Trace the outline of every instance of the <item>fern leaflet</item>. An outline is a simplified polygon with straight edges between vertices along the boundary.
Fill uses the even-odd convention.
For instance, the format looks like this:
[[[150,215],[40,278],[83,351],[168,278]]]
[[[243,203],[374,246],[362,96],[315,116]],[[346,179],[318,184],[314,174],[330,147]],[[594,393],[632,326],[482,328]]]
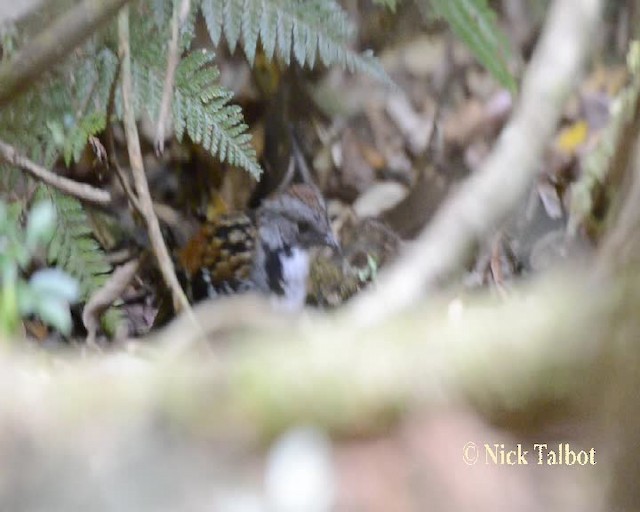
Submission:
[[[339,64],[352,71],[365,72],[388,84],[392,82],[376,58],[369,51],[359,54],[347,47],[355,32],[343,9],[334,0],[202,0],[201,8],[212,42],[217,45],[223,33],[232,52],[242,37],[242,46],[249,62],[253,66],[258,39],[270,60],[276,54],[289,66],[293,57],[300,65],[313,67],[318,59],[325,65]]]
[[[485,66],[501,84],[510,90],[515,92],[516,84],[508,68],[508,62],[510,58],[510,51],[508,41],[496,22],[496,16],[485,0],[430,0],[436,14],[446,20],[456,34],[474,54],[481,64]],[[421,3],[426,0],[416,0]]]
[[[240,107],[230,104],[233,94],[219,84],[219,70],[213,65],[214,55],[204,50],[198,50],[190,53],[180,61],[176,71],[174,98],[172,103],[174,128],[177,138],[181,139],[186,135],[223,161],[243,168],[257,178],[261,172]],[[159,30],[143,17],[137,17],[132,24],[132,36],[137,40],[132,42],[132,68],[135,106],[137,113],[147,112],[151,119],[157,119],[161,102],[166,59],[165,30]],[[117,112],[122,116],[121,101],[118,97]]]

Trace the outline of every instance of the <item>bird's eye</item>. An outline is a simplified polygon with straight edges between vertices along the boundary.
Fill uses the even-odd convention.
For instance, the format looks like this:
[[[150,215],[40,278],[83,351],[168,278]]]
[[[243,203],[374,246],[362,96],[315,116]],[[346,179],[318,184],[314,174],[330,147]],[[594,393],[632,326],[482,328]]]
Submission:
[[[313,227],[310,223],[306,221],[303,221],[299,223],[299,229],[300,233],[309,233],[313,231]]]

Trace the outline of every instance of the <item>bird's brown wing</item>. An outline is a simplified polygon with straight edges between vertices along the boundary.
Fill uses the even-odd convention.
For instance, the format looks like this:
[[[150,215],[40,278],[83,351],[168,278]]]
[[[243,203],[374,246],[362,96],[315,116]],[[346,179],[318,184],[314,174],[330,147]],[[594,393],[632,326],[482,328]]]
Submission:
[[[204,298],[244,290],[250,288],[250,280],[255,251],[256,227],[252,218],[244,213],[225,215],[205,224],[196,234],[178,253],[178,263],[186,277],[186,289],[192,300],[200,300]]]

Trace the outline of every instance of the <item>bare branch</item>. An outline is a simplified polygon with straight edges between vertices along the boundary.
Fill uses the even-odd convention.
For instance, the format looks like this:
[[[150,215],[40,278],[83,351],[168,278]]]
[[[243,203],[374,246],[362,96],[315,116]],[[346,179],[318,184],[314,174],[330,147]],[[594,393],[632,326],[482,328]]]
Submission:
[[[126,4],[128,0],[84,0],[81,4],[69,9],[67,13],[55,20],[50,28],[40,34],[11,61],[0,66],[0,108],[16,95],[26,91],[33,80],[64,58],[73,49],[94,33],[97,28],[115,15],[122,6]]]
[[[459,303],[455,308],[442,304],[421,304],[373,329],[355,328],[348,320],[310,315],[305,318],[282,316],[255,297],[239,296],[199,304],[194,311],[210,337],[219,339],[232,332],[236,350],[223,352],[218,366],[198,351],[183,352],[202,336],[183,315],[146,343],[135,343],[147,362],[163,363],[143,367],[144,372],[112,373],[113,385],[105,386],[104,373],[94,366],[110,366],[109,357],[99,359],[92,368],[73,364],[77,389],[90,390],[82,403],[77,395],[69,395],[78,410],[96,405],[96,394],[107,388],[110,406],[129,413],[130,379],[135,389],[146,397],[149,410],[179,405],[181,413],[201,431],[233,433],[238,425],[251,426],[251,432],[261,435],[296,424],[310,422],[328,430],[361,432],[363,425],[376,425],[382,413],[456,400],[463,396],[482,397],[487,404],[517,403],[523,408],[527,402],[573,393],[572,387],[549,387],[548,377],[553,374],[562,382],[583,385],[601,348],[612,335],[610,323],[622,301],[613,283],[593,294],[580,273],[568,276],[555,276],[522,290],[524,299],[503,301],[485,297]],[[51,379],[42,380],[40,394],[67,397],[58,385],[54,366]],[[19,404],[26,415],[30,409],[12,393],[0,395],[0,412]],[[0,378],[12,382],[5,370],[16,369],[0,351]],[[41,403],[54,408],[63,402],[42,399]],[[66,365],[58,380],[70,377]],[[145,405],[141,403],[137,413],[144,414]],[[54,418],[59,417],[53,409],[46,410]],[[0,413],[0,427],[7,418]]]
[[[96,334],[99,326],[100,315],[119,298],[135,276],[142,260],[139,258],[130,261],[118,267],[109,278],[107,282],[89,298],[82,312],[82,320],[84,325],[87,330],[87,345],[95,345]]]
[[[224,474],[223,496],[237,496],[238,482],[255,482],[258,463],[246,457],[265,446],[264,442],[292,427],[308,424],[361,441],[364,433],[389,433],[395,425],[402,429],[424,410],[436,418],[443,407],[454,406],[469,397],[480,411],[533,411],[524,417],[540,419],[540,403],[554,426],[553,435],[568,435],[567,422],[558,423],[556,414],[595,413],[601,402],[591,399],[604,367],[597,359],[599,343],[609,353],[619,346],[609,341],[621,330],[632,336],[615,312],[623,300],[609,288],[593,293],[579,273],[527,288],[525,300],[496,301],[486,299],[451,311],[430,302],[372,329],[355,329],[347,322],[313,318],[298,322],[287,320],[272,326],[230,331],[234,349],[224,352],[221,371],[200,353],[188,353],[164,365],[149,353],[159,346],[155,342],[127,344],[127,349],[81,360],[53,356],[56,361],[0,350],[0,385],[12,392],[0,393],[0,454],[5,463],[22,470],[8,472],[9,484],[3,490],[3,503],[34,503],[26,492],[40,484],[41,509],[68,510],[78,504],[78,477],[84,486],[83,503],[96,503],[95,489],[125,487],[133,482],[153,493],[145,502],[158,497],[157,480],[171,491],[160,495],[163,506],[179,496],[173,509],[185,509],[184,496],[205,496],[207,505],[195,509],[212,510],[212,485]],[[217,303],[202,303],[195,314],[207,320],[213,315],[237,325],[247,310],[239,311],[234,297]],[[456,451],[433,451],[457,475],[469,473],[460,454],[467,439],[489,440],[487,436],[448,439]],[[600,457],[596,469],[568,467],[570,475],[587,474],[588,486],[594,486],[593,469],[608,470]],[[434,510],[479,510],[476,502],[467,507],[439,507],[441,494],[427,487],[427,497],[436,496]],[[638,385],[629,388],[620,418],[628,416]],[[560,505],[525,510],[598,510],[590,507],[569,507],[565,499]],[[126,495],[117,506],[137,510],[141,499]],[[581,431],[589,415],[577,415]],[[632,471],[625,476],[631,485],[637,481]],[[173,331],[176,342],[185,331]],[[244,317],[255,325],[258,316]],[[637,313],[627,320],[637,325]],[[422,451],[419,456],[429,458],[431,451]],[[503,470],[495,487],[505,480]],[[510,435],[502,429],[499,440]],[[95,471],[96,456],[102,465]],[[481,510],[504,510],[488,506]],[[630,310],[637,311],[637,298]]]
[[[28,173],[33,177],[65,193],[75,197],[80,200],[91,203],[101,205],[105,205],[111,203],[112,199],[109,192],[60,176],[35,163],[19,153],[14,147],[0,140],[0,159]]]
[[[426,290],[433,288],[438,281],[462,265],[475,242],[484,238],[509,215],[522,200],[537,173],[540,158],[557,125],[563,104],[579,76],[583,62],[594,36],[602,6],[602,0],[583,0],[577,9],[575,0],[556,0],[551,9],[544,33],[524,78],[521,97],[512,119],[505,128],[494,149],[479,172],[470,177],[443,206],[431,223],[395,266],[382,275],[376,288],[355,300],[350,312],[354,320],[365,323],[378,321],[412,304]]]
[[[176,310],[184,310],[188,312],[191,310],[187,299],[178,281],[170,255],[163,238],[158,220],[153,208],[153,205],[145,173],[133,106],[131,66],[129,38],[129,10],[127,6],[120,12],[118,20],[119,50],[121,62],[121,71],[124,118],[124,124],[131,169],[133,176],[138,201],[144,217],[153,251],[159,265],[161,273],[167,286],[171,290]]]

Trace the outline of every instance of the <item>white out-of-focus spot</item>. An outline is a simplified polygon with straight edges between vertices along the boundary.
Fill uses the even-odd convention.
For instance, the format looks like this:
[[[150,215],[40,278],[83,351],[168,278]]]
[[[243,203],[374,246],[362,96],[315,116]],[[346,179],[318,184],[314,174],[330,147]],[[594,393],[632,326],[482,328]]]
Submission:
[[[462,300],[458,298],[456,298],[449,303],[448,308],[448,318],[452,321],[457,322],[461,320],[464,312],[464,306]]]
[[[277,512],[328,512],[332,509],[335,499],[335,474],[332,457],[330,441],[322,432],[314,428],[298,428],[285,433],[272,447],[268,456],[265,481],[265,489],[270,510]]]

